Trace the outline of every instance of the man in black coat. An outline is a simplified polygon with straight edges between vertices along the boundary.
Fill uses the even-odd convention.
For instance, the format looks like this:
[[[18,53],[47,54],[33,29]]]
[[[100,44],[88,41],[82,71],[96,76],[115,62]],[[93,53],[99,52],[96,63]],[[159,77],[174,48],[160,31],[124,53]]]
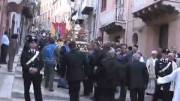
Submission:
[[[99,95],[98,93],[96,101],[115,101],[115,97],[114,99],[116,88],[119,84],[119,80],[120,82],[122,78],[123,80],[126,75],[124,75],[125,71],[125,70],[124,66],[119,63],[115,56],[115,50],[114,52],[111,48],[106,54],[106,56],[102,59],[101,63],[102,65],[97,69],[96,76],[97,87],[99,90]]]
[[[38,48],[37,41],[38,40],[34,37],[32,37],[28,39],[25,47],[29,47],[28,49],[24,48],[23,52],[22,50],[21,61],[22,69],[23,73],[24,87],[24,93],[25,101],[31,101],[30,96],[29,90],[30,88],[31,83],[33,83],[35,99],[35,101],[43,101],[42,97],[41,88],[42,75],[40,74],[40,70],[41,70],[43,66],[42,65],[43,63],[39,52],[37,48]],[[34,60],[33,58],[34,56]]]
[[[65,56],[62,62],[64,62],[63,68],[66,68],[66,78],[68,82],[69,86],[70,101],[79,101],[79,96],[80,86],[80,82],[84,80],[85,76],[84,67],[87,66],[88,63],[85,54],[84,54],[76,49],[76,43],[74,42],[70,42],[69,46],[71,51],[65,55]],[[65,74],[64,72],[63,74]]]
[[[85,53],[88,59],[88,67],[84,67],[86,68],[84,69],[86,74],[88,74],[85,76],[87,76],[85,80],[83,81],[84,91],[84,96],[91,96],[89,95],[93,93],[94,83],[94,73],[93,75],[94,70],[93,57],[93,52],[92,54],[93,51],[91,46],[88,47],[88,51],[89,52]]]
[[[147,87],[148,82],[149,78],[148,70],[147,69],[145,63],[143,63],[139,61],[140,57],[140,54],[136,53],[133,56],[132,61],[133,62],[129,64],[127,68],[128,85],[128,86],[130,90],[130,95],[131,101],[144,101],[144,96],[145,90]]]
[[[126,69],[127,65],[128,64],[131,62],[132,54],[128,53],[127,50],[127,45],[125,44],[121,44],[120,48],[121,48],[120,54],[117,55],[117,59],[122,66],[123,64]],[[120,81],[120,88],[121,86],[120,95],[118,101],[126,101],[127,87],[126,89],[127,84],[126,86],[126,80],[129,80],[125,77],[124,79]]]

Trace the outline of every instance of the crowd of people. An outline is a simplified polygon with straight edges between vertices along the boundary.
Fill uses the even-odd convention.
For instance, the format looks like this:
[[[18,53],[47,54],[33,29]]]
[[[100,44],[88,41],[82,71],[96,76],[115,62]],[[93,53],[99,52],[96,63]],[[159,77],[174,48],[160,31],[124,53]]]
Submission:
[[[69,41],[60,39],[56,40],[51,37],[44,32],[39,39],[37,36],[28,35],[27,40],[24,47],[21,58],[21,63],[23,70],[24,85],[25,97],[25,101],[30,101],[29,89],[32,82],[34,87],[35,101],[43,101],[41,90],[41,86],[42,76],[40,72],[43,67],[44,69],[44,87],[50,91],[54,91],[53,83],[55,75],[56,73],[59,77],[58,87],[61,87],[69,89],[70,101],[79,101],[79,95],[82,82],[83,84],[83,91],[84,96],[88,96],[93,95],[93,101],[126,101],[126,95],[128,90],[130,91],[130,95],[131,101],[145,101],[145,94],[152,96],[152,101],[158,101],[160,98],[163,101],[178,101],[180,98],[176,89],[179,89],[176,83],[178,83],[177,78],[179,74],[179,69],[180,63],[179,54],[175,50],[163,49],[152,50],[151,57],[146,60],[142,53],[138,49],[137,45],[132,46],[132,47],[125,44],[108,43],[102,44],[98,41],[92,42],[82,47],[86,49],[82,49],[75,41]],[[120,92],[119,98],[115,100],[115,93]],[[119,92],[117,88],[120,88]]]

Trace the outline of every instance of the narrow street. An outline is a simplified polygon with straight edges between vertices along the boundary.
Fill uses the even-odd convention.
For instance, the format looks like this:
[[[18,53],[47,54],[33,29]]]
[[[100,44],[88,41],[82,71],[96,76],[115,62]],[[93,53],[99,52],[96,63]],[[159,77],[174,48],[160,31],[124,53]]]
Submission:
[[[180,65],[180,47],[179,43],[180,33],[180,0],[0,0],[0,87],[0,101],[30,101],[30,99],[38,101],[115,101],[125,101],[152,101],[152,96],[146,94],[154,95],[153,99],[165,101],[179,101],[180,97],[176,91],[179,91],[179,87],[177,76]],[[57,86],[62,86],[69,87],[69,89],[59,88]],[[22,60],[20,65],[20,58],[22,54]],[[173,78],[169,79],[172,74]],[[22,53],[22,46],[24,48]]]

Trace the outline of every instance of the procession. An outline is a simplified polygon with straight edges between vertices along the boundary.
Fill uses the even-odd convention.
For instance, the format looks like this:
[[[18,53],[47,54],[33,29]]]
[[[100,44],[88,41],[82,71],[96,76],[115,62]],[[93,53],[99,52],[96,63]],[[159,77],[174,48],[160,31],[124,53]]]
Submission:
[[[180,47],[179,43],[180,33],[180,0],[0,0],[0,88],[0,101],[180,101]]]
[[[38,101],[43,101],[41,90],[41,85],[47,89],[51,92],[55,90],[53,86],[54,78],[56,74],[59,77],[58,86],[69,90],[70,101],[79,101],[80,95],[80,89],[83,84],[83,96],[89,96],[94,101],[126,101],[126,94],[129,89],[130,92],[130,97],[131,101],[146,101],[143,96],[148,95],[153,97],[152,101],[158,101],[160,98],[163,101],[176,101],[179,99],[178,94],[178,82],[179,68],[178,68],[180,60],[179,54],[176,50],[170,49],[160,49],[152,50],[150,58],[145,59],[142,54],[138,49],[137,45],[133,46],[129,46],[125,44],[112,43],[108,43],[102,44],[99,42],[92,42],[81,47],[75,41],[71,41],[60,39],[56,40],[52,38],[48,35],[50,33],[42,33],[40,38],[34,35],[30,35],[26,36],[26,42],[22,52],[21,59],[21,63],[23,71],[24,87],[24,91],[25,101],[30,101],[29,89],[32,82],[34,88],[35,100]],[[115,100],[115,93],[120,92],[119,98]],[[39,72],[44,68],[44,76]],[[44,80],[44,84],[40,84],[42,80]],[[46,42],[47,43],[39,44],[42,42]],[[120,90],[117,89],[120,87]]]

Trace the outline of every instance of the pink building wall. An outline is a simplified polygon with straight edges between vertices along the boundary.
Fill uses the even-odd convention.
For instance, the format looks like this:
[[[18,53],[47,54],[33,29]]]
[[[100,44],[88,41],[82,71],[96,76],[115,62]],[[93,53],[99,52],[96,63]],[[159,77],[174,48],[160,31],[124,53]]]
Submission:
[[[1,9],[0,12],[0,40],[2,36],[4,31],[6,30],[6,22],[7,16],[6,12],[7,0],[0,0]]]
[[[106,9],[103,11],[101,11],[101,8],[102,0],[100,0],[99,7],[100,8],[99,12],[100,16],[99,14],[100,19],[99,20],[100,24],[99,22],[100,25],[99,26],[101,27],[110,23],[114,20],[115,20],[115,13],[116,5],[115,0],[107,0],[106,5]]]
[[[123,17],[126,22],[125,36],[124,38],[125,42],[129,45],[133,45],[133,40],[132,42],[133,34],[136,33],[138,34],[138,41],[139,49],[143,54],[145,57],[149,57],[151,53],[152,50],[159,48],[160,27],[160,25],[164,24],[168,24],[169,25],[168,32],[168,48],[176,48],[179,52],[180,50],[179,40],[180,38],[180,19],[179,14],[175,15],[169,14],[157,17],[157,18],[148,23],[143,22],[141,18],[134,18],[133,13],[159,1],[159,0],[153,1],[155,0],[125,0],[124,13]],[[115,6],[115,0],[107,0],[106,10],[102,12],[101,11],[101,6],[99,8],[98,25],[98,29],[107,24],[111,21],[113,17],[112,18],[113,12],[112,14],[113,9]],[[103,32],[104,34],[104,42],[108,42],[111,37],[105,32]],[[97,31],[100,33],[97,33],[101,36],[102,33],[101,31]],[[122,32],[119,32],[115,34],[119,34]],[[102,0],[99,0],[100,2],[99,4],[101,4],[101,1]],[[180,0],[173,0],[176,1],[180,1]],[[109,18],[107,17],[105,16],[109,16]]]
[[[103,11],[101,11],[101,5],[103,0],[99,0],[98,7],[99,10],[98,11],[97,17],[98,17],[97,19],[98,23],[97,21],[97,26],[98,28],[96,32],[97,32],[97,36],[102,36],[102,34],[104,34],[103,36],[104,42],[110,41],[113,37],[118,36],[118,35],[121,36],[121,42],[125,42],[125,38],[124,40],[125,36],[124,34],[125,32],[123,31],[114,32],[109,34],[108,34],[105,32],[103,32],[100,30],[101,28],[106,26],[112,23],[113,21],[114,23],[117,19],[116,20],[117,15],[116,15],[118,11],[116,12],[117,8],[119,5],[117,6],[118,2],[117,4],[117,0],[106,0],[106,9]],[[122,19],[120,20],[125,21],[127,18],[128,10],[127,6],[128,8],[127,2],[128,4],[128,0],[124,0],[123,11]],[[118,8],[118,10],[120,9]]]
[[[180,17],[177,18],[177,19],[169,23],[169,37],[168,41],[169,39],[168,44],[169,48],[174,47],[172,48],[176,48],[180,53]]]

